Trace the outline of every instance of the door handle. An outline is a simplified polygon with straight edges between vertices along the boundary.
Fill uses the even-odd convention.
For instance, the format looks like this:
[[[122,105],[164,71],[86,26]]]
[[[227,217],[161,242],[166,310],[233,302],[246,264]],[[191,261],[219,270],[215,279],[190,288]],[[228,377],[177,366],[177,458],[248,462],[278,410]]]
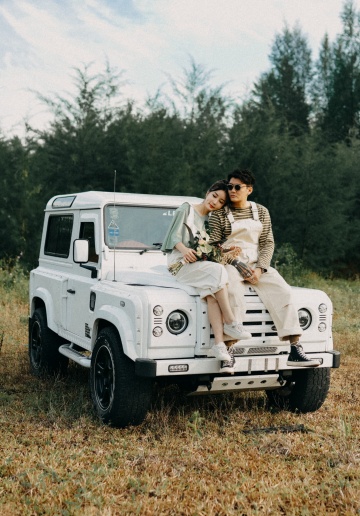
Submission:
[[[76,292],[76,291],[72,289],[68,289],[67,292],[71,294],[75,294]]]

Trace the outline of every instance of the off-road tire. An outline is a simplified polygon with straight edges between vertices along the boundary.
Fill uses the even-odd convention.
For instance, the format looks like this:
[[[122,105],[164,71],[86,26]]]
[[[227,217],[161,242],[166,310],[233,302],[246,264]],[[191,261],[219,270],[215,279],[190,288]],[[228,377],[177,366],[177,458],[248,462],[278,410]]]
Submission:
[[[293,378],[289,381],[280,389],[266,391],[269,401],[269,405],[273,407],[302,413],[313,412],[319,409],[324,402],[328,393],[330,385],[330,368],[320,368],[316,369],[295,370]]]
[[[131,425],[139,425],[144,419],[151,403],[153,382],[151,379],[135,376],[135,363],[124,354],[119,335],[116,329],[112,327],[107,327],[100,331],[92,354],[90,374],[90,387],[92,400],[96,411],[102,421],[111,426],[121,428]]]
[[[68,358],[60,354],[58,350],[63,341],[58,335],[48,328],[46,312],[45,308],[42,307],[35,310],[30,326],[28,351],[29,351],[30,370],[32,374],[38,377],[64,375],[66,372],[68,364]]]

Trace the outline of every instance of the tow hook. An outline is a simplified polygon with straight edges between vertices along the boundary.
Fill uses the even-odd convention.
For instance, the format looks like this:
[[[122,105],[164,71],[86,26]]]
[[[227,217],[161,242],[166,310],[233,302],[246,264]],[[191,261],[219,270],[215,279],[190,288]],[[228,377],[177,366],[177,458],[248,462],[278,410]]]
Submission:
[[[212,388],[212,383],[209,381],[201,381],[200,383],[199,381],[199,386],[201,386],[206,387],[209,392]]]
[[[286,383],[286,381],[280,372],[278,379],[279,384],[282,386]]]

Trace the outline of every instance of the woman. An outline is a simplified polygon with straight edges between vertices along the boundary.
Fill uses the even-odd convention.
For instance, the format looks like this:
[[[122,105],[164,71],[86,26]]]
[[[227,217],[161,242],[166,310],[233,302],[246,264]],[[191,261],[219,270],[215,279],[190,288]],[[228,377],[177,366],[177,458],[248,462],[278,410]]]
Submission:
[[[230,354],[224,342],[224,334],[238,340],[251,338],[251,334],[245,331],[239,321],[236,321],[229,303],[227,288],[228,276],[224,266],[219,263],[208,261],[198,261],[196,251],[189,246],[189,227],[194,235],[198,232],[205,232],[209,213],[224,207],[228,201],[227,181],[221,180],[213,184],[209,189],[202,203],[191,205],[186,202],[176,210],[174,218],[163,243],[162,250],[168,253],[168,264],[169,268],[181,260],[183,265],[176,273],[177,281],[196,288],[201,298],[207,301],[209,320],[214,333],[215,344],[211,349],[212,355],[224,362],[221,369],[231,369],[227,372],[233,372],[233,358]]]

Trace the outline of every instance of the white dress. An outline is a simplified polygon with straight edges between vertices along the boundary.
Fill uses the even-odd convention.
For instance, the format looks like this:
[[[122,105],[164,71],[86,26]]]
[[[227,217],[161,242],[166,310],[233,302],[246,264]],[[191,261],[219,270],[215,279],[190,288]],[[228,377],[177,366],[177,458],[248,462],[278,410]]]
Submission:
[[[214,294],[225,287],[228,283],[228,275],[224,266],[218,263],[207,261],[199,261],[192,263],[185,263],[178,272],[175,277],[177,281],[195,288],[202,299]],[[180,261],[183,257],[182,253],[174,247],[177,243],[181,242],[188,247],[189,243],[189,234],[184,222],[188,225],[195,235],[197,230],[203,231],[208,217],[199,215],[190,204],[185,203],[176,210],[173,222],[170,227],[165,238],[162,250],[168,253],[168,266]]]

